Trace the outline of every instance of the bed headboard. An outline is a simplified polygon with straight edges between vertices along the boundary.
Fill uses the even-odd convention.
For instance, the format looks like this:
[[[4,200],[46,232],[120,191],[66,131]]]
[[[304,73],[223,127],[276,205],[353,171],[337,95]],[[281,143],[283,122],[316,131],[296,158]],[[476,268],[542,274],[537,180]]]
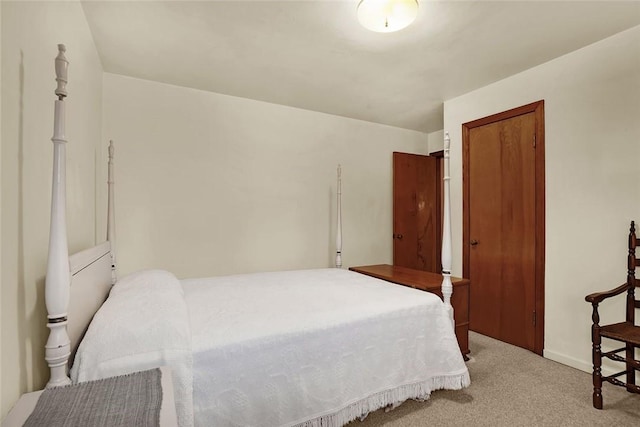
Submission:
[[[78,253],[69,256],[68,252],[66,218],[66,160],[65,105],[68,64],[65,54],[66,47],[60,43],[55,63],[57,87],[55,93],[58,98],[55,102],[53,143],[54,151],[49,250],[45,287],[45,301],[48,313],[48,327],[50,332],[45,348],[45,358],[51,370],[51,376],[46,388],[70,384],[71,382],[67,374],[69,363],[94,314],[105,300],[115,279],[115,262],[114,245],[115,239],[113,193],[113,144],[109,148],[109,157],[108,184],[109,188],[107,241]]]

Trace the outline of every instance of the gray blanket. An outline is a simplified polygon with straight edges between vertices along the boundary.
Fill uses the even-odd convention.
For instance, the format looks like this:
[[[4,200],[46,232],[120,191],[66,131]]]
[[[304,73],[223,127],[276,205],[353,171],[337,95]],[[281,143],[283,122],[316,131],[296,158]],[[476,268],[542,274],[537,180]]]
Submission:
[[[55,388],[47,389],[42,393],[33,412],[26,421],[25,426],[69,427],[73,426],[84,427],[105,427],[158,426],[162,401],[161,373],[159,368],[127,375]]]

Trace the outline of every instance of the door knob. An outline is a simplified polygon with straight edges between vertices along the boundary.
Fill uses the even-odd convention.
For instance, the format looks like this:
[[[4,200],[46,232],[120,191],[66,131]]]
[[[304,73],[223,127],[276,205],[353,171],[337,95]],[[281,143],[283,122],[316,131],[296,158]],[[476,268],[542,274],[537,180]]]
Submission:
[[[403,239],[403,235],[401,234],[393,234],[393,238],[396,239],[401,240]]]
[[[474,239],[470,241],[470,245],[473,246],[479,245],[477,244],[480,243],[476,240]]]

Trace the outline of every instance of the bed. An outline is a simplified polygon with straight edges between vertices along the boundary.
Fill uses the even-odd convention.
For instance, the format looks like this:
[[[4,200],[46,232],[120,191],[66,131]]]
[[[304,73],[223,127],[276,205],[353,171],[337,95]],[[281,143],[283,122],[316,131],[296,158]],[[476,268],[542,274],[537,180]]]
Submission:
[[[450,274],[451,256],[448,193],[448,136],[445,145],[445,205],[443,247],[443,301],[437,296],[341,269],[340,168],[338,172],[338,232],[336,240],[336,268],[276,272],[180,280],[165,270],[145,270],[116,279],[114,211],[113,142],[109,148],[107,241],[79,253],[68,256],[65,213],[65,151],[64,120],[68,62],[61,44],[56,62],[56,91],[54,131],[54,157],[50,240],[45,295],[50,333],[44,355],[51,370],[50,387],[126,374],[160,366],[171,367],[179,425],[184,426],[340,426],[380,408],[395,406],[408,399],[426,399],[434,389],[462,389],[471,383],[454,333]]]

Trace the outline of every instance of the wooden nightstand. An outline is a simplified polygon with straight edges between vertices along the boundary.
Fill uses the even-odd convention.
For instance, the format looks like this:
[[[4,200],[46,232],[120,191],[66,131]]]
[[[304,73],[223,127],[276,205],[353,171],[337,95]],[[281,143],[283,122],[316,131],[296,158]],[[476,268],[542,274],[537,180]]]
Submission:
[[[174,397],[174,395],[170,369],[166,367],[161,367],[162,375],[161,379],[162,391],[162,403],[160,411],[160,427],[178,427]],[[21,427],[33,411],[43,390],[24,394],[13,407],[2,423],[2,427]]]
[[[350,270],[401,285],[410,287],[437,294],[442,298],[441,288],[442,278],[440,274],[385,264],[375,265],[351,267]],[[455,327],[456,336],[462,353],[466,360],[468,360],[467,354],[470,354],[468,337],[469,325],[469,293],[470,281],[467,279],[451,277],[454,290],[451,301],[454,309]]]

